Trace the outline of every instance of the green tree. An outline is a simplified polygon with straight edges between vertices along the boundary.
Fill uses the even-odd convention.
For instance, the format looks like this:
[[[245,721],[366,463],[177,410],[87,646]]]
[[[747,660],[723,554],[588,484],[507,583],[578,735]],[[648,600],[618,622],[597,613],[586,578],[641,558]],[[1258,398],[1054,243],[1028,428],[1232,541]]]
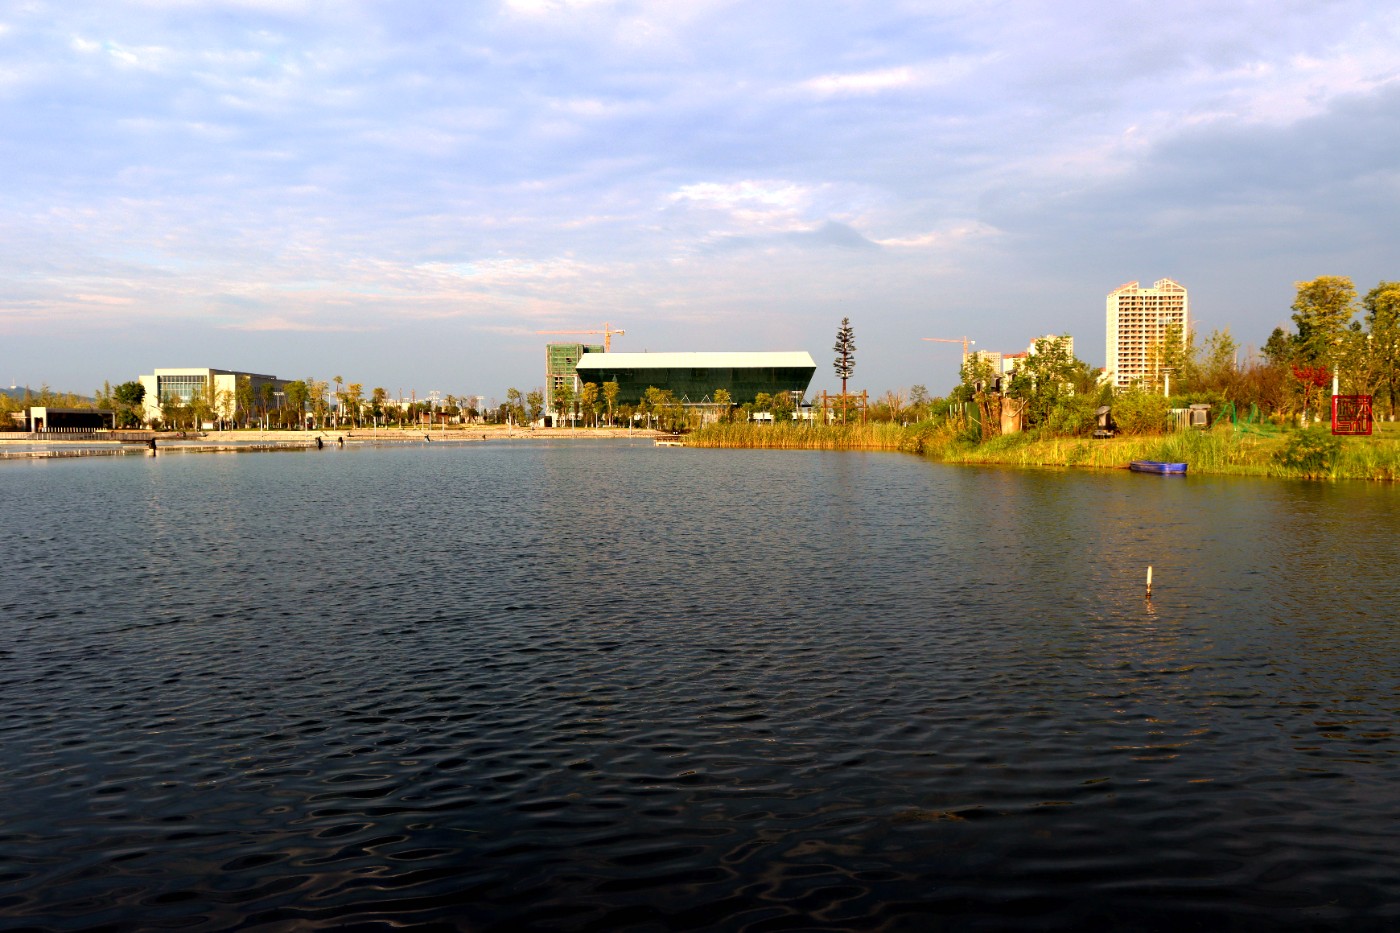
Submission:
[[[572,383],[567,381],[555,387],[554,400],[557,417],[556,426],[560,425],[565,419],[565,413],[571,413],[575,399],[575,392]]]
[[[615,426],[616,422],[615,415],[618,400],[620,393],[620,386],[618,382],[614,381],[608,381],[603,384],[602,389],[603,395],[606,401],[608,412],[609,424]]]
[[[1034,348],[1017,367],[1006,388],[1006,395],[1018,401],[1028,426],[1045,424],[1051,413],[1065,399],[1075,394],[1075,380],[1080,367],[1070,351],[1068,339],[1058,337],[1048,338],[1042,337],[1035,341]]]
[[[843,396],[847,394],[847,382],[854,372],[856,347],[853,329],[848,318],[843,317],[836,339],[834,347],[835,356],[834,363],[835,373],[842,383],[841,391]]]
[[[1397,403],[1400,399],[1400,282],[1382,282],[1367,293],[1362,301],[1371,350],[1375,361],[1376,383],[1386,397],[1390,416],[1393,421]]]
[[[778,392],[773,394],[770,401],[769,408],[775,422],[784,422],[789,421],[794,408],[792,399],[790,394],[786,392]]]
[[[1196,333],[1185,331],[1180,324],[1171,324],[1163,331],[1162,339],[1152,345],[1151,350],[1156,369],[1156,376],[1152,382],[1152,388],[1167,392],[1173,387],[1178,388],[1188,385],[1196,378]]]
[[[671,390],[651,386],[645,391],[640,408],[655,420],[655,427],[660,430],[674,430],[681,426],[684,415],[684,407],[675,399]]]
[[[383,387],[376,387],[372,389],[371,398],[371,413],[377,426],[380,418],[384,416],[387,400],[387,390]]]
[[[296,380],[285,383],[283,391],[287,410],[296,420],[298,427],[304,427],[305,422],[303,417],[311,395],[310,388],[305,380]]]
[[[363,383],[350,383],[346,388],[344,397],[351,417],[356,428],[362,426],[361,410],[363,402]]]
[[[200,389],[192,393],[188,405],[192,422],[191,428],[198,430],[206,423],[214,421],[219,408],[218,394],[213,379],[205,379]]]
[[[146,392],[145,386],[135,380],[117,385],[112,391],[111,396],[118,408],[116,417],[119,427],[137,427],[144,421],[142,410]]]
[[[307,389],[309,407],[314,419],[314,424],[317,429],[325,429],[328,420],[329,408],[327,396],[329,386],[327,382],[308,378],[305,382]]]
[[[585,382],[580,389],[579,400],[584,411],[594,415],[594,426],[596,426],[597,407],[600,393],[598,385],[590,382]]]
[[[1295,283],[1296,296],[1292,305],[1293,319],[1297,327],[1296,345],[1301,361],[1309,365],[1335,368],[1340,357],[1342,340],[1355,310],[1356,293],[1351,278],[1342,276],[1322,276],[1312,280]]]
[[[344,381],[342,375],[336,375],[332,377],[336,387],[334,394],[335,402],[335,423],[338,428],[340,425],[344,408],[344,404],[343,385]]]
[[[269,412],[272,410],[277,390],[273,384],[269,382],[261,385],[258,391],[259,401],[259,406],[264,424],[267,424]]]
[[[1224,399],[1234,399],[1239,390],[1238,345],[1227,328],[1211,332],[1197,352],[1191,381],[1182,385],[1183,390],[1200,393],[1214,394]]]
[[[531,423],[538,421],[542,414],[544,409],[544,393],[542,388],[537,387],[526,394],[526,403],[528,418]]]
[[[930,417],[930,411],[932,404],[932,399],[926,386],[919,383],[911,387],[909,397],[909,406],[913,411],[915,419],[920,420]]]
[[[712,397],[713,403],[720,408],[719,420],[724,422],[728,421],[733,402],[731,394],[727,389],[721,388],[715,390]]]
[[[1133,386],[1117,395],[1113,403],[1113,418],[1119,430],[1126,434],[1148,434],[1165,432],[1167,426],[1167,418],[1170,406],[1169,400],[1158,393],[1145,391],[1141,387]]]
[[[161,427],[169,430],[177,428],[182,415],[183,403],[179,396],[173,393],[168,393],[159,400],[160,421]]]
[[[1261,349],[1261,353],[1268,362],[1281,366],[1286,366],[1292,363],[1296,358],[1298,351],[1296,336],[1291,334],[1282,327],[1275,327]]]
[[[224,430],[233,424],[237,411],[237,391],[225,389],[217,393],[216,400],[215,413],[218,419],[218,430]]]
[[[977,433],[979,440],[986,441],[1001,434],[1001,423],[1002,394],[999,390],[1000,376],[991,360],[980,352],[967,357],[960,370],[961,381],[957,394],[963,401],[971,401],[976,407],[978,420]]]
[[[236,422],[241,422],[244,428],[248,427],[249,421],[255,405],[256,395],[250,376],[242,375],[237,378],[234,394],[235,398],[235,413],[234,418]]]
[[[513,424],[520,424],[526,421],[526,416],[524,395],[518,388],[512,387],[507,390],[504,418]]]

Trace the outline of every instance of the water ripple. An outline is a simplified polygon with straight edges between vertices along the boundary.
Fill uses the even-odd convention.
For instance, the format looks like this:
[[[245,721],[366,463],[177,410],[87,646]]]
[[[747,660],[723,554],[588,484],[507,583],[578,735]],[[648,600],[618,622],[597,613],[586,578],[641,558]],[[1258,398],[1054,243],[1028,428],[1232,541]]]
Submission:
[[[341,451],[297,457],[79,459],[0,470],[12,507],[14,567],[0,610],[7,637],[0,656],[0,927],[35,930],[436,928],[481,930],[1388,929],[1400,926],[1400,860],[1393,842],[1400,754],[1395,580],[1348,588],[1327,582],[1342,547],[1362,561],[1385,551],[1398,525],[1393,493],[1367,486],[1303,487],[1243,481],[1144,486],[1136,477],[943,469],[910,457],[670,450],[585,444]],[[1153,604],[1138,591],[1147,562],[1158,568]]]

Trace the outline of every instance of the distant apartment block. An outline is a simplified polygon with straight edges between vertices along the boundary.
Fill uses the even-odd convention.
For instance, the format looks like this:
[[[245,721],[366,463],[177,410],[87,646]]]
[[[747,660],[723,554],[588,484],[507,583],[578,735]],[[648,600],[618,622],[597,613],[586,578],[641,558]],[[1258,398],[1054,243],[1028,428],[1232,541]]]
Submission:
[[[137,377],[145,389],[143,403],[144,417],[148,422],[161,419],[161,402],[175,398],[187,406],[195,396],[209,397],[209,385],[213,390],[213,397],[217,403],[227,399],[236,399],[238,384],[245,378],[251,386],[255,398],[260,396],[263,386],[271,385],[276,394],[284,391],[285,381],[274,376],[209,368],[174,368],[170,369],[157,369],[151,374]]]
[[[975,350],[968,353],[963,359],[964,368],[977,365],[984,362],[990,365],[992,371],[999,375],[1003,374],[1003,353],[995,351]]]
[[[1041,337],[1035,338],[1029,344],[1026,351],[1027,355],[1036,353],[1036,344],[1038,340],[1053,341],[1058,341],[1069,355],[1071,359],[1074,358],[1074,338],[1068,334],[1046,334]]]
[[[1189,330],[1189,306],[1187,289],[1167,277],[1156,281],[1150,289],[1141,288],[1136,280],[1121,286],[1108,295],[1106,309],[1106,367],[1115,388],[1124,388],[1140,382],[1147,389],[1161,389],[1163,381],[1161,362],[1163,350],[1168,341],[1177,341],[1184,347]]]
[[[980,350],[969,353],[968,359],[974,361],[985,361],[991,364],[993,371],[1002,377],[1010,377],[1028,357],[1037,353],[1036,345],[1038,340],[1059,341],[1072,359],[1074,355],[1074,338],[1070,335],[1048,334],[1031,340],[1025,351],[1010,353]]]

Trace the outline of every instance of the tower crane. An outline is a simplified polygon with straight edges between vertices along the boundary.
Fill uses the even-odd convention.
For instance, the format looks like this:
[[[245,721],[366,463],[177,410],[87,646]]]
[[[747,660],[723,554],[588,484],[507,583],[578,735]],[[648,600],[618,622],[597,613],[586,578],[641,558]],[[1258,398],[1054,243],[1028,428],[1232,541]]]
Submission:
[[[965,336],[961,338],[921,338],[922,340],[934,342],[959,343],[962,345],[963,357],[965,361],[969,354],[969,345],[976,345],[974,341]]]
[[[544,330],[536,331],[537,334],[554,335],[593,335],[602,334],[604,338],[604,346],[605,352],[610,352],[610,339],[612,335],[625,336],[625,330],[611,330],[609,323],[605,322],[601,330]]]

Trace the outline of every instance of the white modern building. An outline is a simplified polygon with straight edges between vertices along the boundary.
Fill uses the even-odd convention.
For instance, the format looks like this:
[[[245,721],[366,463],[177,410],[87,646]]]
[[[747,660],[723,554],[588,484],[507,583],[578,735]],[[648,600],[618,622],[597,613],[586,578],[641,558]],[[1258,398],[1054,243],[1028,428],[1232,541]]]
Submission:
[[[143,404],[145,420],[149,422],[161,419],[161,402],[174,398],[187,406],[194,397],[211,397],[208,387],[212,386],[212,400],[220,417],[231,418],[237,407],[238,385],[245,380],[252,390],[254,399],[260,398],[265,385],[271,385],[274,393],[283,393],[286,381],[270,375],[206,368],[174,368],[170,369],[157,369],[151,374],[138,376],[139,381],[145,389]]]
[[[1187,289],[1167,277],[1156,281],[1151,288],[1141,288],[1138,281],[1126,283],[1108,294],[1106,306],[1106,369],[1115,388],[1125,388],[1137,383],[1148,389],[1159,390],[1163,388],[1162,356],[1169,340],[1185,347],[1190,327]]]

